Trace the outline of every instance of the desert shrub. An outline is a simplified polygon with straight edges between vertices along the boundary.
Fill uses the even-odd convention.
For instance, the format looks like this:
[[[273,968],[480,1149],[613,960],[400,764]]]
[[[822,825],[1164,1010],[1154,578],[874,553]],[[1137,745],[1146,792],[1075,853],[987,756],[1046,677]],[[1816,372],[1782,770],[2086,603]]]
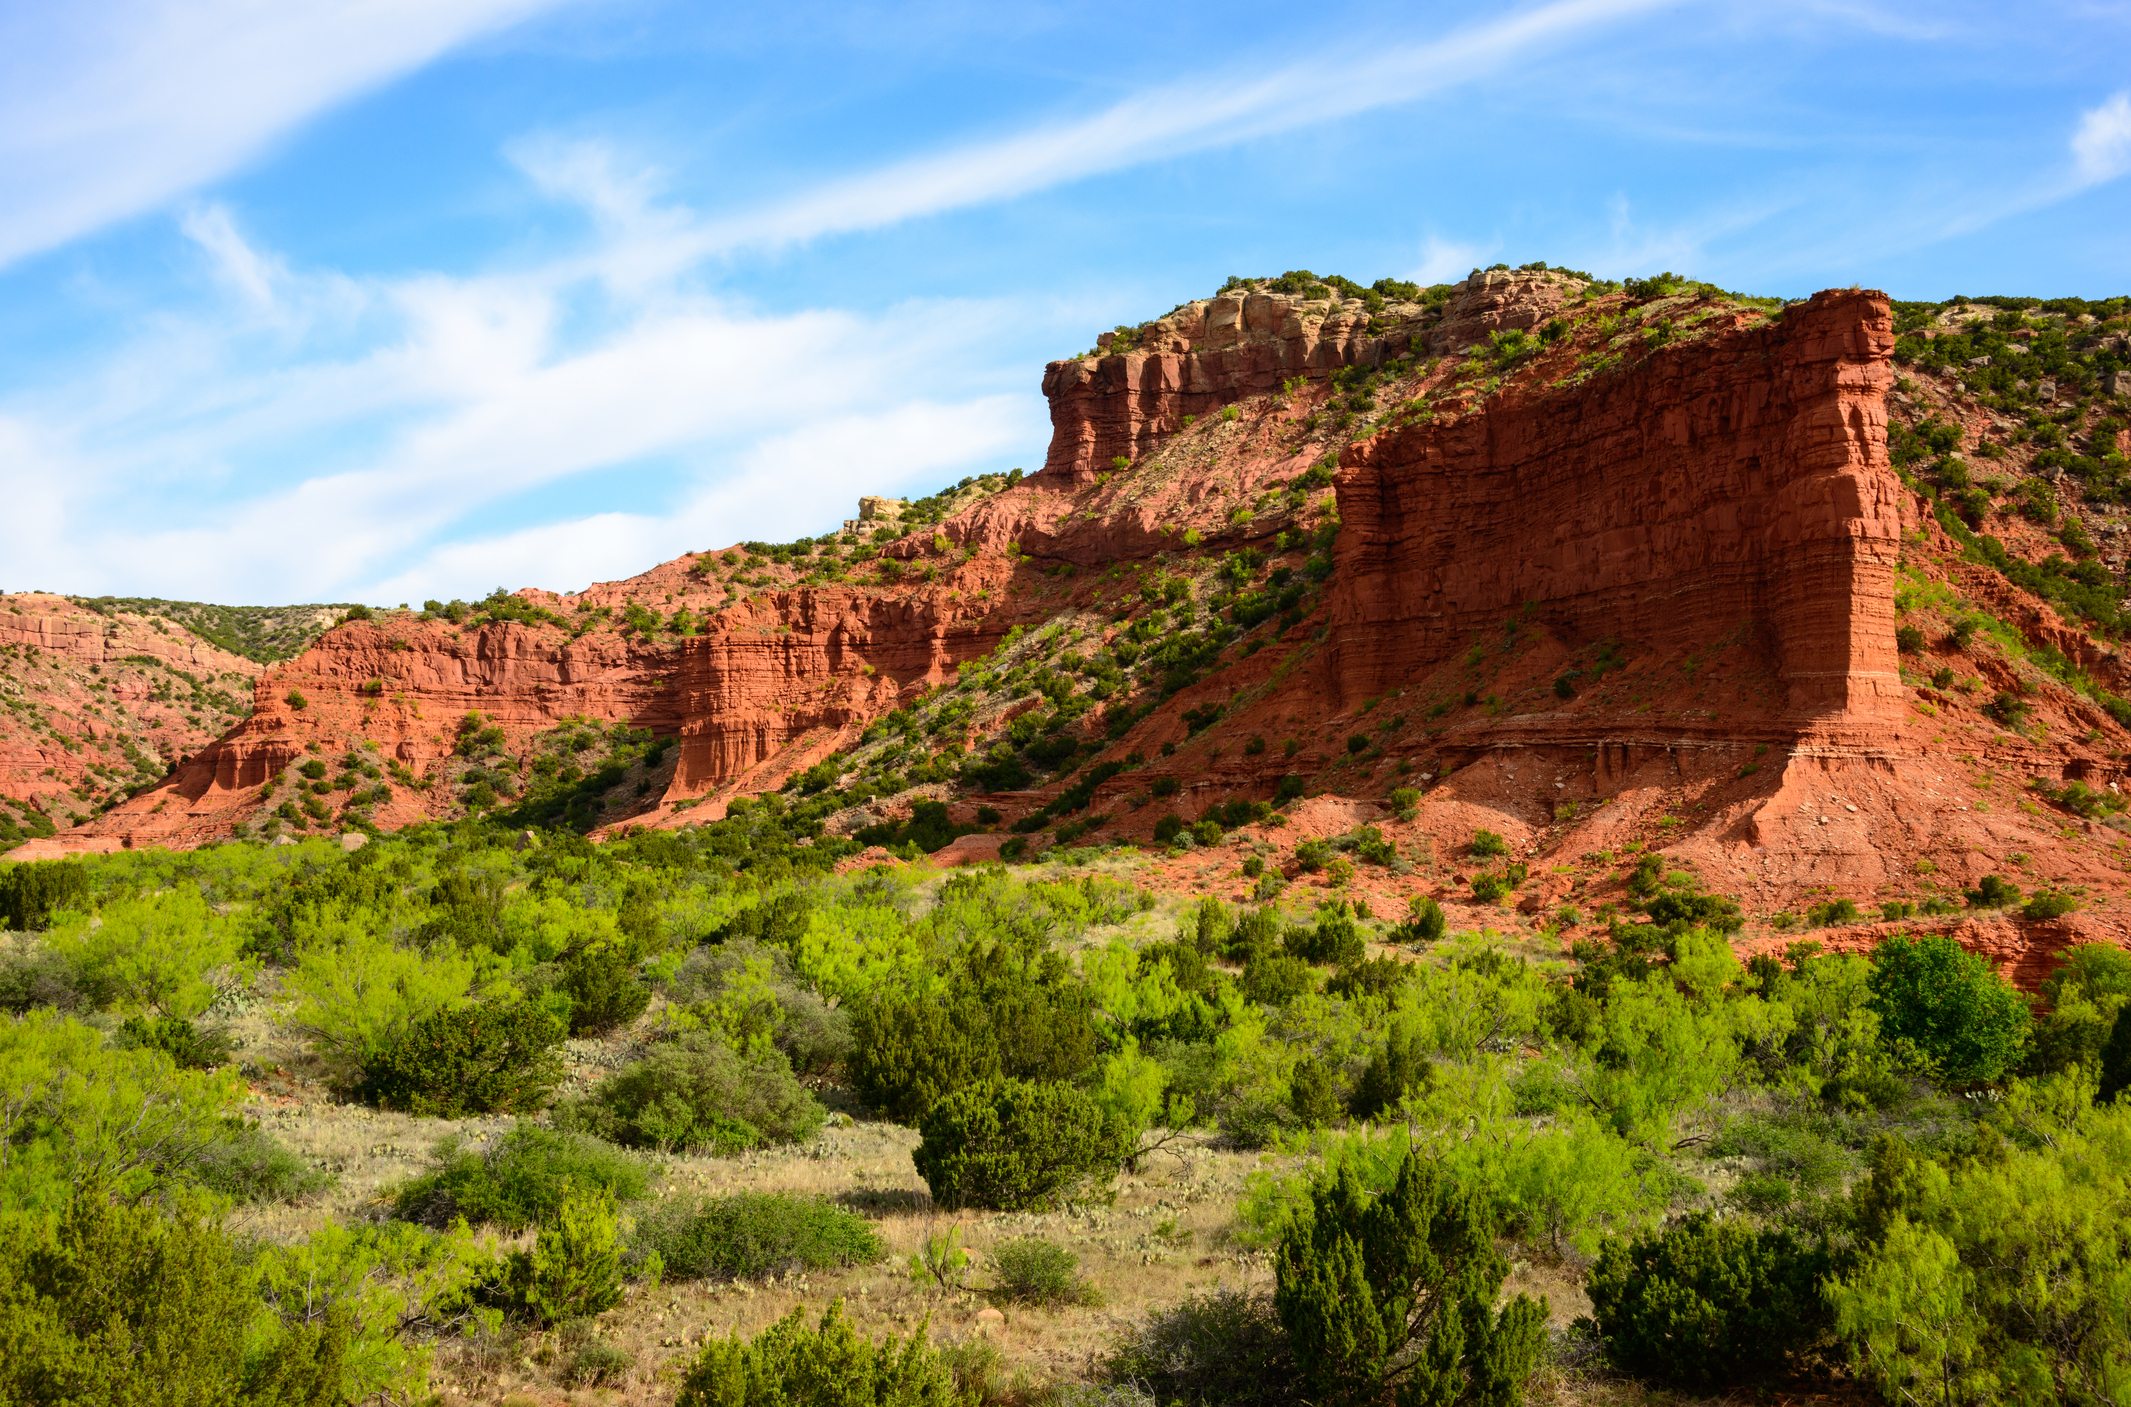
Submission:
[[[959,1089],[998,1075],[1001,1070],[997,1033],[983,1004],[966,991],[949,1000],[931,1000],[909,991],[891,988],[862,1003],[853,1018],[854,1051],[850,1068],[854,1088],[867,1105],[900,1122],[914,1123],[938,1100]]]
[[[1485,872],[1472,876],[1470,883],[1473,900],[1485,904],[1497,904],[1512,891],[1513,887],[1506,875],[1489,872]]]
[[[1504,837],[1497,833],[1483,829],[1476,832],[1468,847],[1468,854],[1478,858],[1489,858],[1502,856],[1508,854],[1508,847]]]
[[[259,1298],[226,1232],[184,1212],[167,1218],[154,1203],[114,1204],[102,1186],[92,1183],[77,1190],[49,1235],[31,1223],[16,1223],[0,1238],[0,1401],[11,1403],[271,1403],[278,1407],[336,1407],[344,1401],[350,1326],[345,1316],[333,1312],[304,1327],[262,1326]]]
[[[520,1123],[485,1150],[469,1149],[456,1134],[439,1142],[431,1153],[431,1167],[395,1190],[392,1200],[395,1216],[441,1229],[462,1216],[470,1225],[492,1224],[514,1232],[555,1218],[567,1197],[589,1191],[602,1191],[623,1202],[643,1197],[650,1178],[643,1161],[593,1137]]]
[[[1858,922],[1861,916],[1853,900],[1844,898],[1825,901],[1809,909],[1807,916],[1808,923],[1815,927],[1834,926]]]
[[[1217,1289],[1153,1311],[1145,1320],[1120,1332],[1098,1364],[1100,1375],[1108,1382],[1142,1387],[1158,1402],[1203,1407],[1282,1407],[1299,1399],[1295,1370],[1286,1335],[1269,1295],[1242,1289]]]
[[[2021,897],[2021,889],[1998,875],[1988,875],[1981,881],[1976,889],[1965,892],[1964,897],[1971,908],[2002,908],[2018,903]]]
[[[2031,920],[2051,920],[2072,912],[2078,907],[2076,900],[2064,892],[2045,889],[2037,892],[2022,906],[2021,917]]]
[[[11,939],[0,937],[0,1011],[19,1012],[40,1007],[69,1011],[92,1005],[89,995],[81,990],[78,971],[72,962],[41,940],[26,938]]]
[[[667,994],[674,1003],[687,1006],[692,1017],[723,1030],[737,1047],[764,1037],[786,1054],[796,1074],[823,1074],[842,1064],[853,1052],[852,1017],[847,1009],[830,1006],[821,996],[801,985],[793,974],[788,952],[747,937],[728,937],[723,943],[705,946],[692,954],[670,980]]]
[[[856,1334],[837,1300],[813,1330],[807,1327],[800,1307],[749,1342],[738,1337],[708,1340],[683,1381],[675,1407],[860,1407],[972,1407],[943,1358],[930,1347],[922,1330],[899,1344],[892,1334],[877,1342]]]
[[[54,912],[66,909],[85,909],[90,899],[87,867],[77,859],[36,861],[0,865],[0,925],[17,932],[44,929]]]
[[[1273,1006],[1282,1005],[1316,988],[1316,979],[1310,965],[1300,958],[1284,953],[1259,953],[1250,958],[1242,975],[1240,989],[1245,997],[1260,1005]]]
[[[524,1306],[539,1323],[556,1324],[598,1315],[621,1301],[622,1291],[618,1222],[614,1197],[605,1191],[585,1191],[566,1196],[550,1221],[542,1225],[530,1252],[513,1253],[513,1278],[522,1288]]]
[[[1152,838],[1157,845],[1172,845],[1179,836],[1187,832],[1187,824],[1181,816],[1170,814],[1157,819]]]
[[[1388,799],[1394,811],[1401,821],[1412,821],[1417,814],[1421,793],[1417,788],[1402,787],[1391,790]]]
[[[593,1339],[575,1346],[561,1373],[566,1383],[576,1386],[597,1387],[618,1382],[636,1362],[634,1355],[616,1345],[601,1340]]]
[[[226,1122],[224,1136],[202,1146],[188,1161],[191,1176],[206,1189],[239,1202],[293,1202],[331,1185],[334,1177],[312,1167],[258,1125],[232,1118]]]
[[[564,958],[561,988],[570,998],[569,1028],[572,1035],[604,1033],[631,1022],[649,1006],[650,990],[636,976],[636,963],[623,945],[601,943],[571,952]]]
[[[1522,1295],[1493,1311],[1510,1265],[1494,1245],[1495,1228],[1484,1198],[1456,1186],[1417,1152],[1408,1152],[1391,1186],[1373,1197],[1364,1190],[1351,1162],[1311,1189],[1309,1207],[1289,1219],[1277,1253],[1275,1307],[1286,1329],[1304,1391],[1315,1401],[1402,1401],[1494,1407],[1514,1407],[1546,1343],[1545,1306]]]
[[[1132,1150],[1139,1132],[1108,1116],[1091,1096],[1062,1083],[1009,1080],[987,1081],[953,1094],[934,1105],[920,1124],[921,1141],[911,1158],[937,1204],[950,1209],[965,1206],[1014,1211],[1050,1204],[1087,1182],[1108,1177]]]
[[[815,1270],[874,1263],[884,1255],[881,1242],[865,1217],[823,1201],[786,1193],[742,1193],[704,1201],[687,1198],[669,1198],[640,1213],[629,1239],[632,1254],[659,1256],[666,1277],[685,1280],[719,1278],[752,1279],[798,1269]]]
[[[1349,1100],[1349,1108],[1354,1118],[1365,1122],[1373,1121],[1388,1110],[1394,1109],[1405,1096],[1425,1089],[1434,1075],[1422,1041],[1415,1036],[1393,1029],[1383,1047],[1374,1053],[1358,1079]]]
[[[1699,1392],[1781,1376],[1788,1360],[1822,1340],[1831,1326],[1816,1285],[1830,1270],[1826,1253],[1801,1247],[1785,1229],[1764,1230],[1698,1213],[1657,1234],[1632,1240],[1608,1239],[1590,1276],[1595,1323],[1610,1361],[1621,1370],[1647,1380]]]
[[[1285,933],[1282,943],[1289,955],[1307,962],[1330,965],[1343,966],[1359,962],[1365,953],[1365,944],[1361,931],[1344,903],[1338,903],[1320,912],[1312,927],[1291,926]]]
[[[1898,936],[1882,943],[1874,950],[1869,1003],[1879,1017],[1882,1037],[1891,1041],[1907,1041],[1933,1061],[1948,1083],[1979,1084],[1996,1081],[2022,1057],[2033,1021],[2026,1003],[1982,958],[1966,953],[1950,938],[1933,935],[1914,939]]]
[[[826,1116],[819,1102],[793,1077],[788,1060],[773,1048],[742,1055],[710,1034],[697,1032],[653,1049],[643,1060],[607,1078],[586,1098],[557,1110],[556,1125],[590,1133],[627,1146],[727,1154],[766,1144],[795,1143],[814,1137]]]
[[[485,1000],[469,1006],[442,1008],[413,1023],[401,1036],[363,1062],[358,1089],[362,1096],[385,1107],[436,1117],[457,1118],[473,1113],[526,1113],[540,1108],[563,1075],[556,1049],[565,1037],[562,1023],[540,1007],[523,1001]]]
[[[118,1044],[127,1048],[158,1050],[168,1055],[180,1068],[209,1069],[225,1064],[233,1051],[233,1042],[227,1031],[217,1027],[201,1027],[188,1018],[177,1016],[155,1017],[132,1017],[123,1022],[118,1033]]]
[[[1921,653],[1925,646],[1926,640],[1923,630],[1914,626],[1903,626],[1898,628],[1896,634],[1899,653],[1912,655]]]
[[[995,1247],[991,1257],[998,1295],[1011,1302],[1049,1306],[1099,1304],[1100,1296],[1093,1285],[1080,1274],[1078,1258],[1057,1243],[1035,1235],[1008,1239]]]
[[[54,930],[47,941],[75,966],[81,988],[98,1003],[165,1016],[195,1016],[206,1010],[216,995],[209,974],[236,958],[238,943],[234,926],[215,914],[197,889],[107,902],[97,921],[83,920]]]
[[[1391,928],[1388,938],[1394,942],[1418,945],[1440,941],[1447,929],[1447,922],[1440,904],[1433,898],[1422,896],[1411,900],[1409,918]]]

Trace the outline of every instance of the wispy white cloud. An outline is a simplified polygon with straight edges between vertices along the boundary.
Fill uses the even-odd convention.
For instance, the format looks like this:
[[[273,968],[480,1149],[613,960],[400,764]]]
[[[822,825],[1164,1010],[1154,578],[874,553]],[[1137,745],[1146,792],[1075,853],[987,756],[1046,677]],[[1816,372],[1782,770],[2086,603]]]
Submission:
[[[2103,104],[2084,113],[2071,141],[2071,150],[2076,171],[2084,184],[2099,184],[2131,171],[2131,91],[2119,91]]]
[[[1482,79],[1610,24],[1685,4],[1692,0],[1556,0],[1420,43],[1346,52],[1252,77],[1217,73],[1138,93],[1090,116],[887,165],[757,209],[708,220],[672,242],[676,262],[864,230],[1007,199],[1140,164],[1307,127],[1390,105],[1415,102]]]
[[[115,0],[111,3],[16,4],[0,7],[0,266],[162,204],[238,166],[302,120],[459,46],[565,0],[147,0]]]
[[[1424,241],[1421,261],[1408,276],[1413,281],[1427,285],[1462,280],[1484,255],[1481,245],[1446,241],[1430,234]]]

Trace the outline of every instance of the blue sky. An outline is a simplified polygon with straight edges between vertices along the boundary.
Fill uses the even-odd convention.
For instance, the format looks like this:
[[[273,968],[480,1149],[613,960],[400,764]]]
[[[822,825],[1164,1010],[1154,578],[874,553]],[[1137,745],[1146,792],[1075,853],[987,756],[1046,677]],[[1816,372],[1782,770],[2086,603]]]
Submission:
[[[1041,365],[1243,273],[1459,278],[1474,265],[1543,259],[1615,277],[1672,269],[1759,294],[1863,283],[1906,297],[2131,293],[2131,4],[1712,4],[1593,0],[1531,5],[778,5],[753,13],[649,0],[0,0],[0,587],[252,602],[357,599],[380,604],[621,577],[687,550],[831,529],[861,492],[923,492],[979,471],[1040,464],[1048,432]]]

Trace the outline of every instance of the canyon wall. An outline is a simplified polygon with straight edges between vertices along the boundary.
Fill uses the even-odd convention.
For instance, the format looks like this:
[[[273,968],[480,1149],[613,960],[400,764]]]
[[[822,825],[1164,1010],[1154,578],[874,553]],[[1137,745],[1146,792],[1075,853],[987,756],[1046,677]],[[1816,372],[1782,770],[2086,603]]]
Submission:
[[[1446,304],[1388,302],[1372,310],[1356,297],[1308,299],[1298,294],[1239,292],[1188,303],[1141,328],[1128,350],[1120,350],[1117,333],[1102,333],[1095,356],[1049,363],[1042,386],[1050,403],[1053,433],[1043,472],[1077,486],[1090,483],[1120,458],[1135,462],[1183,427],[1185,417],[1211,414],[1234,402],[1279,391],[1284,383],[1320,381],[1345,366],[1373,366],[1410,352],[1452,353],[1501,329],[1531,329],[1551,316],[1585,285],[1560,273],[1497,271],[1477,274],[1457,287]]]
[[[1510,618],[1527,609],[1567,648],[1619,637],[1661,654],[1694,652],[1748,624],[1770,650],[1787,695],[1779,724],[1869,734],[1901,705],[1894,636],[1893,573],[1899,550],[1902,489],[1886,458],[1884,402],[1893,337],[1887,301],[1877,293],[1829,292],[1772,323],[1719,333],[1567,390],[1539,385],[1382,436],[1350,451],[1337,485],[1342,523],[1330,634],[1339,689],[1352,699],[1384,693],[1482,640],[1498,640]],[[1588,734],[1594,719],[1577,714],[1568,732]]]

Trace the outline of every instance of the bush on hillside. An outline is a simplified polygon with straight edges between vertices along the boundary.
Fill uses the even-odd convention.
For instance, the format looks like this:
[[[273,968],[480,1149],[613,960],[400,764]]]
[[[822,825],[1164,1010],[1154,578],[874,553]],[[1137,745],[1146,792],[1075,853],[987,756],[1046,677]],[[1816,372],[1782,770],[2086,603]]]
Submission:
[[[188,1161],[191,1175],[206,1189],[239,1202],[295,1202],[333,1184],[335,1177],[312,1167],[258,1125],[232,1118],[225,1121],[226,1135],[203,1145]]]
[[[1493,1307],[1511,1267],[1494,1245],[1495,1227],[1484,1198],[1454,1185],[1416,1152],[1408,1153],[1391,1187],[1373,1197],[1364,1191],[1350,1162],[1311,1189],[1310,1206],[1289,1221],[1277,1252],[1275,1307],[1286,1330],[1305,1392],[1314,1401],[1376,1402],[1397,1394],[1399,1401],[1515,1407],[1546,1343],[1546,1306],[1520,1294],[1497,1311]]]
[[[1995,1082],[2022,1058],[2033,1020],[2022,996],[1999,977],[1987,961],[1963,950],[1950,938],[1930,934],[1919,938],[1893,937],[1876,947],[1869,981],[1870,1005],[1879,1016],[1881,1035],[1891,1041],[1906,1041],[1936,1064],[1944,1079],[1957,1086]]]
[[[996,1079],[961,1090],[936,1104],[920,1123],[921,1141],[911,1157],[938,1205],[951,1209],[965,1206],[1012,1211],[1048,1205],[1086,1183],[1110,1176],[1135,1146],[1138,1133],[1106,1115],[1090,1096],[1062,1083]]]
[[[351,1328],[344,1313],[330,1312],[308,1325],[262,1329],[259,1297],[227,1233],[188,1214],[167,1217],[155,1203],[115,1204],[100,1185],[92,1183],[76,1190],[49,1236],[33,1222],[14,1221],[0,1240],[0,1401],[11,1403],[270,1403],[277,1407],[340,1407]]]
[[[1093,1285],[1080,1273],[1078,1258],[1057,1243],[1038,1236],[1012,1237],[996,1246],[990,1257],[999,1297],[1015,1303],[1048,1306],[1100,1304],[1102,1298]]]
[[[556,1112],[556,1126],[590,1133],[630,1147],[726,1154],[761,1145],[799,1142],[814,1136],[826,1117],[824,1109],[793,1075],[786,1057],[773,1049],[742,1055],[709,1033],[696,1032],[654,1049],[641,1061],[603,1081],[588,1098],[565,1105]]]
[[[606,1192],[623,1203],[643,1197],[650,1178],[642,1160],[598,1139],[530,1124],[517,1124],[486,1150],[470,1149],[456,1134],[439,1142],[432,1151],[430,1168],[399,1187],[392,1196],[394,1215],[441,1230],[462,1216],[470,1225],[492,1224],[512,1232],[554,1219],[567,1197],[589,1191]]]
[[[1224,1288],[1185,1297],[1181,1303],[1152,1311],[1146,1319],[1121,1331],[1099,1362],[1099,1373],[1106,1382],[1141,1388],[1162,1404],[1181,1403],[1189,1407],[1283,1407],[1300,1399],[1299,1385],[1287,1336],[1268,1294],[1238,1288]]]
[[[788,1193],[747,1193],[700,1201],[686,1197],[663,1200],[640,1214],[629,1239],[631,1252],[639,1256],[657,1255],[668,1279],[754,1279],[796,1270],[820,1270],[878,1262],[884,1253],[880,1239],[863,1216],[821,1200]]]
[[[444,1007],[411,1024],[404,1033],[363,1061],[358,1088],[362,1096],[384,1107],[435,1117],[456,1118],[478,1113],[529,1113],[541,1107],[563,1075],[557,1050],[564,1037],[564,1025],[545,1010],[526,1002],[496,999],[459,1007]]]
[[[1785,1229],[1762,1230],[1698,1213],[1656,1234],[1631,1241],[1610,1238],[1602,1248],[1589,1284],[1597,1330],[1612,1364],[1633,1376],[1698,1393],[1782,1376],[1790,1359],[1826,1337],[1831,1324],[1817,1286],[1830,1269],[1826,1253],[1800,1246]]]
[[[629,1024],[648,1007],[651,992],[637,977],[637,964],[624,946],[605,942],[572,952],[563,959],[564,977],[559,985],[570,999],[569,1028],[572,1035],[602,1034]]]
[[[41,930],[47,926],[54,912],[65,909],[85,909],[90,901],[87,868],[78,858],[8,864],[0,868],[0,926],[17,931]]]
[[[750,1341],[738,1337],[708,1340],[684,1379],[675,1407],[853,1407],[857,1404],[879,1404],[883,1407],[968,1407],[948,1363],[930,1347],[922,1331],[899,1343],[892,1334],[877,1342],[860,1336],[851,1328],[838,1299],[813,1329],[807,1328],[801,1307]]]

